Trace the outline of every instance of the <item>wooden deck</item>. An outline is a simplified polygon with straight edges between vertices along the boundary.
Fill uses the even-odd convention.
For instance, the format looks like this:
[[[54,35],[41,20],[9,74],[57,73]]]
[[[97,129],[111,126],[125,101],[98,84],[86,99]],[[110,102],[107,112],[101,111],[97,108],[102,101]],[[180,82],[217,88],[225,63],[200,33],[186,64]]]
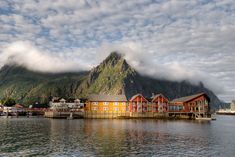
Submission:
[[[46,111],[44,116],[47,118],[59,118],[63,119],[72,118],[76,119],[80,118],[84,118],[84,112],[67,112],[51,111]]]

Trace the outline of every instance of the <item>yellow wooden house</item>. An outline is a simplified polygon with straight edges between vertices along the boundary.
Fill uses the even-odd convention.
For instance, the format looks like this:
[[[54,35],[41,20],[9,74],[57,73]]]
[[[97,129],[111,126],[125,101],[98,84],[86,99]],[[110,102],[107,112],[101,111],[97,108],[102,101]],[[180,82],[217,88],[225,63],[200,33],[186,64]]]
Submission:
[[[96,111],[119,112],[124,112],[128,111],[128,103],[127,99],[125,95],[114,95],[96,94],[92,94],[88,96],[88,99],[85,106],[85,111]]]

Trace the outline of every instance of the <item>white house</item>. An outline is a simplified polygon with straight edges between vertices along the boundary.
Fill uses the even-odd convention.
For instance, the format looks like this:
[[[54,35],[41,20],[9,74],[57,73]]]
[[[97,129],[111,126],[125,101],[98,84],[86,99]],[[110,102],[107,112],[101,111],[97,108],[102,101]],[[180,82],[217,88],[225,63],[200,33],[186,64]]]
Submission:
[[[59,99],[57,98],[53,98],[52,101],[49,102],[50,107],[53,111],[54,110],[62,109],[69,110],[67,109],[72,110],[82,109],[84,106],[83,102],[82,104],[81,101],[79,99],[75,99],[71,100],[70,98],[70,100],[66,100],[63,98]]]

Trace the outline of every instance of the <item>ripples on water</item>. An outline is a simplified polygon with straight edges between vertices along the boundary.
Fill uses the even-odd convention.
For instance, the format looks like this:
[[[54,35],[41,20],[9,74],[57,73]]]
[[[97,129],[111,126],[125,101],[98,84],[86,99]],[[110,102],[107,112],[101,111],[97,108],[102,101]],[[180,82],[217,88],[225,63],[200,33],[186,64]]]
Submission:
[[[24,118],[0,119],[0,156],[59,156],[231,156],[235,156],[235,116],[218,116],[216,121],[208,122],[186,121],[147,120],[107,120],[109,119],[103,120],[96,119],[90,120],[65,120],[37,118]]]

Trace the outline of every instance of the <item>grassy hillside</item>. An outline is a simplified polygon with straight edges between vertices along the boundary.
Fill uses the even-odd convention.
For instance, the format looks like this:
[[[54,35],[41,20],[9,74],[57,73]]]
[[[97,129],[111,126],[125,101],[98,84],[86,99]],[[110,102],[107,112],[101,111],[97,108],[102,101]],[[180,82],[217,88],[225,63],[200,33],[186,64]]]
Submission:
[[[48,102],[48,97],[51,96],[74,97],[76,93],[77,88],[81,83],[87,76],[88,72],[72,73],[55,74],[41,73],[33,72],[21,67],[15,66],[6,66],[1,69],[0,76],[0,98],[7,97],[11,97],[15,99],[19,102],[29,104],[33,103],[37,101],[44,103]]]

